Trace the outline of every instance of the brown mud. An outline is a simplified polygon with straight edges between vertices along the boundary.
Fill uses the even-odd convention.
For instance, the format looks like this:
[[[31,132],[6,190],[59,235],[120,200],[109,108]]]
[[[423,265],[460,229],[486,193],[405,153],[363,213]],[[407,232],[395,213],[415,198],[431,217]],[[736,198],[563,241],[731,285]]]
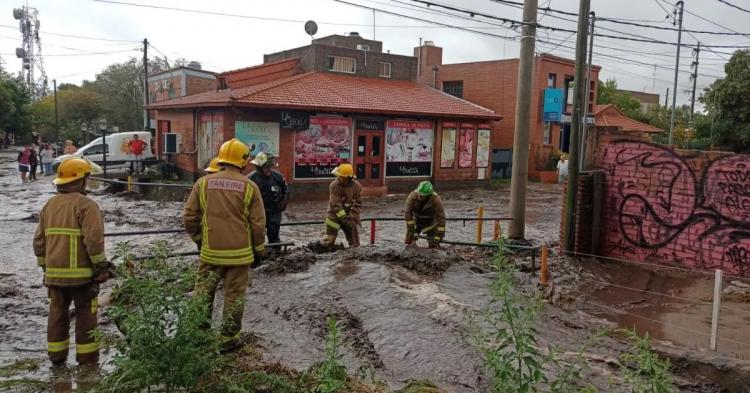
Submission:
[[[429,250],[421,239],[419,247],[403,247],[404,224],[398,221],[377,223],[377,245],[320,254],[303,246],[323,237],[324,226],[282,226],[282,240],[293,240],[299,247],[271,260],[252,272],[252,282],[247,294],[244,330],[251,333],[262,350],[258,355],[266,365],[279,363],[293,370],[302,370],[323,359],[326,316],[335,316],[342,324],[344,361],[352,373],[364,365],[374,368],[376,376],[393,388],[401,388],[411,379],[428,379],[449,392],[474,392],[486,389],[478,357],[465,338],[465,312],[481,308],[489,299],[487,287],[493,276],[487,265],[490,251],[459,247]],[[45,360],[47,300],[41,272],[34,262],[31,242],[40,208],[55,193],[48,177],[22,186],[17,176],[12,154],[0,153],[0,237],[5,239],[0,280],[0,366],[21,359],[40,359],[39,369],[21,372],[18,377],[45,381],[49,391],[71,391],[87,385],[97,374],[77,368],[71,358],[65,371],[53,370]],[[633,304],[623,304],[617,300],[633,298],[632,294],[606,296],[607,285],[593,285],[591,279],[611,284],[635,275],[612,264],[582,262],[556,257],[551,261],[552,286],[546,289],[550,305],[540,321],[540,345],[557,344],[570,354],[603,327],[629,326],[614,313],[602,312],[586,304],[599,302],[630,311]],[[114,232],[181,227],[182,202],[151,201],[130,195],[123,198],[105,192],[103,185],[91,184],[95,191],[88,194],[103,208],[106,232]],[[527,237],[535,244],[555,242],[559,231],[560,189],[557,185],[529,184]],[[477,205],[485,205],[485,216],[507,216],[508,186],[493,189],[442,193],[449,217],[475,216]],[[616,386],[608,389],[609,379],[617,381],[617,355],[625,348],[621,340],[606,337],[588,350],[585,357],[593,364],[588,378],[602,390],[619,391]],[[126,241],[138,252],[146,253],[149,243],[163,238],[177,251],[194,251],[194,244],[183,234],[106,238],[110,258],[117,242]],[[365,199],[364,216],[402,216],[404,195]],[[680,392],[719,392],[720,388],[697,375],[696,366],[675,369]],[[290,204],[285,221],[323,220],[325,201],[301,201]],[[519,274],[526,289],[536,288],[538,260],[523,252],[512,257],[526,271]],[[476,222],[449,222],[447,233],[450,240],[474,241]],[[687,354],[691,347],[657,326],[639,325],[656,336],[680,345],[678,353]],[[685,311],[670,304],[661,304],[661,316]],[[483,241],[492,240],[492,224],[485,223]],[[369,239],[369,225],[360,232],[363,244]],[[648,297],[635,305],[657,304],[657,299]],[[114,326],[102,317],[104,330],[115,331]],[[720,343],[720,349],[732,354],[732,348]],[[740,327],[727,326],[729,332]],[[697,309],[695,315],[707,316]],[[109,358],[105,350],[103,364]],[[102,294],[112,286],[107,283]]]

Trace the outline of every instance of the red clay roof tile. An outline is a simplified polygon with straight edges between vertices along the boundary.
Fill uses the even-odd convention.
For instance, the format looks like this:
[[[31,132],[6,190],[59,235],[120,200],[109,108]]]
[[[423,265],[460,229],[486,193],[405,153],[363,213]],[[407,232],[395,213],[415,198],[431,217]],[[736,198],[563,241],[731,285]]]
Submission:
[[[595,105],[594,111],[595,117],[595,126],[601,126],[618,127],[621,131],[630,132],[641,132],[656,133],[663,132],[663,130],[658,128],[635,120],[628,117],[618,108],[612,104],[608,104],[604,105]]]
[[[207,106],[225,106],[231,104],[236,106],[285,108],[364,113],[378,113],[398,115],[484,118],[498,120],[503,118],[490,110],[424,85],[409,81],[391,80],[353,76],[330,73],[311,72],[239,89],[205,93],[188,96],[149,105],[148,109],[162,109]]]

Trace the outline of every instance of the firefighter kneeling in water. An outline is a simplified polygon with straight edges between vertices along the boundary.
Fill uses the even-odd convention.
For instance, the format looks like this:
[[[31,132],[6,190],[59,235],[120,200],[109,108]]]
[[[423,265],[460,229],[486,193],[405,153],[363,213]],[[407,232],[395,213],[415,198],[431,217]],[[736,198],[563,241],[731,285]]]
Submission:
[[[334,246],[339,230],[340,229],[344,231],[349,247],[360,247],[358,227],[360,223],[360,210],[362,205],[361,190],[361,185],[356,179],[352,165],[344,163],[333,170],[332,174],[338,178],[329,185],[329,207],[325,221],[326,227],[326,236],[323,242],[324,246],[331,248]]]
[[[419,234],[423,233],[429,238],[428,243],[430,248],[435,248],[439,247],[439,242],[445,237],[445,214],[441,198],[438,194],[434,192],[432,184],[428,181],[423,181],[418,185],[417,189],[409,194],[406,201],[405,214],[405,218],[407,226],[407,231],[405,239],[405,243],[409,245],[415,242]]]
[[[250,162],[257,167],[248,177],[259,187],[265,209],[266,217],[266,227],[268,243],[281,243],[279,235],[282,218],[282,212],[286,210],[288,199],[288,186],[283,176],[279,171],[272,169],[274,163],[271,157],[265,153],[261,152]],[[278,246],[268,251],[276,252],[279,248]]]
[[[237,344],[241,328],[246,290],[248,286],[250,265],[265,255],[265,211],[258,186],[240,172],[246,167],[249,154],[249,147],[236,138],[222,144],[218,154],[218,164],[222,170],[200,178],[195,184],[184,208],[183,219],[186,231],[195,242],[201,252],[195,291],[199,295],[207,295],[209,304],[209,317],[219,279],[224,281],[224,299],[222,335],[226,350]]]
[[[101,173],[101,168],[83,159],[72,158],[60,163],[54,181],[58,194],[51,198],[42,209],[33,242],[33,248],[39,265],[45,272],[44,284],[48,287],[49,305],[48,328],[48,356],[52,363],[61,364],[67,360],[70,343],[69,334],[70,315],[69,308],[72,301],[75,307],[75,335],[76,359],[79,364],[96,363],[99,357],[99,344],[94,334],[97,324],[97,300],[99,285],[109,279],[111,264],[105,260],[103,220],[97,203],[85,196],[86,179],[89,175]]]

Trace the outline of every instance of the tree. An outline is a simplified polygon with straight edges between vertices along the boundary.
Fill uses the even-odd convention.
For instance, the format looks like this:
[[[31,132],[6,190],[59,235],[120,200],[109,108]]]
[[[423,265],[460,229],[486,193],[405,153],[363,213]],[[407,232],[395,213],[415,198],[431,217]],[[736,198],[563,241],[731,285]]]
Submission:
[[[750,153],[750,50],[739,50],[734,53],[725,67],[725,78],[715,80],[704,92],[700,98],[713,122],[711,135],[714,143],[737,152]]]
[[[7,144],[11,133],[15,135],[17,143],[30,133],[31,127],[30,97],[24,85],[23,81],[4,73],[0,73],[0,131],[5,132],[5,144]]]
[[[63,89],[57,91],[60,134],[60,139],[71,139],[77,142],[87,139],[82,135],[81,126],[85,123],[92,124],[102,116],[101,97],[93,91],[70,84],[66,84]],[[53,140],[57,138],[55,127],[54,110],[54,96],[48,96],[33,105],[33,113],[34,129],[42,134],[44,140]]]
[[[640,103],[628,92],[618,90],[617,81],[614,79],[609,79],[604,82],[599,81],[598,83],[597,104],[603,105],[606,104],[613,104],[623,112],[627,116],[640,121],[644,121],[644,117],[641,111]]]

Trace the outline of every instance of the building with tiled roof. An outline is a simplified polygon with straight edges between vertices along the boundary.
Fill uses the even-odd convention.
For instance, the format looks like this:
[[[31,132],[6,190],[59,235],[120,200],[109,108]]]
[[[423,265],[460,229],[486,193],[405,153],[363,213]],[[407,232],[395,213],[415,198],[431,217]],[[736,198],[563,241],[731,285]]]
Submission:
[[[359,181],[374,194],[399,189],[411,189],[420,181],[429,179],[439,185],[458,187],[469,184],[486,184],[490,179],[491,128],[502,117],[491,110],[425,85],[416,82],[416,58],[382,53],[382,43],[351,35],[324,37],[307,46],[264,56],[265,64],[217,74],[215,90],[150,104],[146,107],[157,119],[157,137],[161,158],[174,162],[183,174],[197,178],[224,141],[236,137],[251,145],[253,155],[265,150],[277,157],[278,168],[297,190],[308,188],[321,189],[330,182],[332,168],[343,162],[353,163]]]

